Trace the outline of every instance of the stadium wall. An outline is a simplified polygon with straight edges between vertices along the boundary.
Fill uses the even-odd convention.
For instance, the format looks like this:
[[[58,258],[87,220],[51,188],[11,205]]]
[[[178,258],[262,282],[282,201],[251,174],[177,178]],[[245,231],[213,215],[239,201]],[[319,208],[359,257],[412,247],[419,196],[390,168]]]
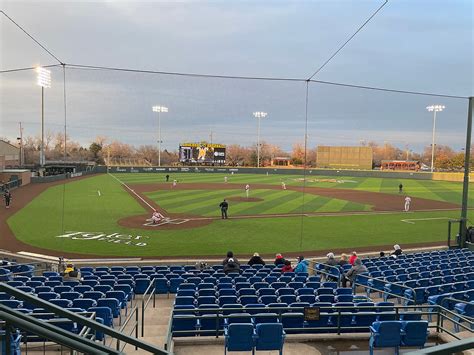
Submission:
[[[463,173],[451,172],[434,172],[433,175],[432,179],[434,180],[441,181],[453,181],[462,182],[464,178],[464,174]],[[474,182],[474,173],[470,173],[470,182]]]
[[[110,173],[171,173],[175,172],[186,173],[194,173],[198,172],[209,173],[227,173],[264,174],[301,175],[304,173],[304,169],[293,169],[285,168],[281,169],[275,168],[252,168],[230,167],[110,167]],[[389,171],[367,170],[351,170],[319,169],[306,169],[306,175],[309,176],[358,177],[392,178],[407,179],[432,180],[432,172],[401,172]],[[107,173],[107,166],[98,166],[95,171],[99,173]]]

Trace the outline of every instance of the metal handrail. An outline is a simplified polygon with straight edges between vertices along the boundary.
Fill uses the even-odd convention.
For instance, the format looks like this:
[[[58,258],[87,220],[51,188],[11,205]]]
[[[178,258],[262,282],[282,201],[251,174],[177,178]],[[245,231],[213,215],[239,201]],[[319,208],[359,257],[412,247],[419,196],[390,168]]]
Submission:
[[[119,330],[122,333],[125,329],[129,322],[132,318],[135,313],[135,322],[133,327],[131,333],[127,334],[130,336],[135,330],[135,338],[138,339],[138,335],[139,331],[138,332],[139,320],[139,315],[138,308],[134,307],[130,312],[128,317],[127,318],[123,323]],[[125,342],[122,348],[120,350],[120,339],[117,339],[116,347],[117,351],[123,351],[127,343]],[[135,346],[135,350],[138,350],[137,346]]]
[[[32,295],[10,286],[2,282],[0,285],[0,290],[14,296],[17,299],[29,302],[54,313],[73,320],[76,322],[90,327],[96,331],[100,331],[110,336],[130,344],[134,345],[143,350],[156,354],[169,354],[168,352],[153,345],[139,340],[119,332],[114,329],[67,310],[38,298]]]
[[[421,355],[425,354],[444,355],[449,355],[460,352],[464,350],[469,350],[474,348],[474,337],[469,337],[471,338],[457,340],[444,344],[434,346],[407,353],[406,355]]]
[[[374,290],[379,292],[388,294],[393,295],[397,298],[401,298],[406,300],[413,301],[415,305],[416,303],[417,305],[416,298],[416,293],[415,289],[408,286],[403,285],[403,284],[386,281],[385,279],[370,276],[363,274],[358,274],[356,277],[360,276],[368,279],[372,279],[376,280],[381,281],[388,284],[395,284],[398,286],[411,290],[413,293],[413,298],[412,300],[403,296],[398,295],[388,292],[385,290],[381,290],[374,287],[356,282],[356,278],[353,282],[353,284],[354,284]]]
[[[120,354],[120,353],[93,341],[79,336],[73,333],[37,319],[0,304],[0,318],[6,321],[7,337],[6,335],[7,349],[10,349],[8,342],[10,341],[10,337],[8,333],[9,324],[12,324],[19,328],[33,333],[62,345],[88,353],[99,354]]]
[[[155,308],[156,302],[155,298],[156,292],[155,282],[155,278],[153,278],[142,296],[141,311],[141,337],[144,337],[145,319],[145,310],[148,305],[150,301],[152,296],[153,296],[153,308]],[[145,299],[150,291],[150,295],[149,295],[147,300],[145,302]],[[150,289],[152,289],[151,293]]]
[[[342,274],[341,269],[337,266],[330,265],[323,263],[317,263],[314,265],[323,265],[332,269],[334,269],[338,272],[339,276],[337,276],[337,286],[339,287],[340,285],[341,278]],[[330,277],[336,277],[336,275],[334,275],[330,273],[325,270],[318,270],[315,266],[311,269],[316,273],[320,273]]]

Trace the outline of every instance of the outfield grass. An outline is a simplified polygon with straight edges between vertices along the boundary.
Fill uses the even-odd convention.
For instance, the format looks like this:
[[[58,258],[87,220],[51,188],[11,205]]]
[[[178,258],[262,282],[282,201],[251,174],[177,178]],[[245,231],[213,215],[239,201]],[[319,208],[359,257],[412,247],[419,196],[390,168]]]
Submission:
[[[147,213],[117,181],[108,175],[99,175],[49,188],[7,221],[17,237],[27,244],[50,249],[97,255],[134,256],[170,256],[223,255],[229,248],[238,253],[261,253],[294,252],[338,248],[357,249],[357,247],[439,241],[446,240],[447,219],[417,221],[413,224],[403,223],[401,219],[440,218],[459,218],[459,212],[434,212],[398,213],[382,215],[264,218],[260,219],[218,220],[209,225],[193,229],[177,230],[148,230],[125,228],[118,225],[117,220],[127,216]],[[355,181],[341,184],[333,182],[307,182],[311,186],[345,188],[392,193],[398,193],[398,184],[400,180],[411,196],[427,198],[459,203],[463,186],[459,183],[371,178],[351,178],[345,177],[340,179]],[[218,213],[216,206],[222,197],[222,191],[167,191],[149,192],[149,196],[166,209],[208,216],[212,216]],[[263,190],[251,191],[253,197],[264,196],[264,202],[232,204],[232,214],[287,213],[301,208],[302,194],[293,191]],[[146,237],[146,246],[138,246],[110,243],[98,240],[75,240],[55,237],[64,231],[74,231],[130,234]],[[305,195],[305,211],[340,211],[349,208],[368,209],[367,205],[351,206],[346,201],[332,199],[328,201],[319,196]],[[259,183],[280,184],[282,177],[287,184],[301,185],[300,176],[250,175],[229,175],[229,182],[246,184]],[[165,174],[116,174],[128,184],[141,184],[163,182]],[[175,175],[180,182],[223,182],[223,174],[184,174]],[[325,177],[310,177],[314,179],[325,179]],[[472,196],[469,202],[474,206]],[[238,189],[235,194],[243,194]],[[474,218],[472,211],[469,218]]]

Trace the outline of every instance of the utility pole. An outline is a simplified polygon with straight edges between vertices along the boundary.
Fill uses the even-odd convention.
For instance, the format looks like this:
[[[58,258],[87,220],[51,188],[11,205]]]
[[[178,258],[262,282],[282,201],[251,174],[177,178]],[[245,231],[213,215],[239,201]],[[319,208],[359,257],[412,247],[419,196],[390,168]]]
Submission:
[[[20,151],[20,156],[19,158],[20,162],[20,166],[23,166],[24,164],[24,155],[23,138],[23,131],[22,124],[23,123],[19,122],[19,129],[20,137],[19,135]]]
[[[210,136],[209,134],[210,140],[210,144],[214,143],[213,142],[213,132],[211,127],[210,132]]]

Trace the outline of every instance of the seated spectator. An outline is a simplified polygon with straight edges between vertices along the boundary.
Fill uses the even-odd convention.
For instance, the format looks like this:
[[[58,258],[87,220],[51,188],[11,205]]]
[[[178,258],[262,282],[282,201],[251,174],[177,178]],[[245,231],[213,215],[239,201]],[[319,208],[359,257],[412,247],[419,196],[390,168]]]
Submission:
[[[303,256],[299,256],[297,260],[298,260],[298,263],[294,270],[295,273],[304,273],[308,272],[308,266],[309,262],[303,258],[305,257]]]
[[[248,262],[248,265],[252,266],[256,264],[265,265],[265,264],[264,260],[260,257],[258,253],[254,253],[253,255]]]
[[[385,253],[386,252],[382,251],[379,253],[379,257],[382,257],[380,258],[385,257]]]
[[[393,246],[394,250],[390,255],[396,257],[400,256],[402,254],[402,250],[400,246],[397,244]]]
[[[274,264],[278,267],[283,267],[285,264],[285,260],[282,255],[283,254],[276,254],[276,258],[274,262]]]
[[[235,258],[233,253],[232,251],[228,251],[227,254],[226,258],[223,260],[222,264],[225,266],[228,262],[230,258],[232,258],[234,262],[239,264],[240,266],[240,263],[239,263],[237,258]]]
[[[353,251],[352,254],[349,259],[349,263],[352,265],[354,265],[355,260],[358,258],[356,251]]]
[[[70,279],[80,279],[80,276],[79,271],[73,264],[69,263],[66,266],[66,268],[63,275],[65,280]]]
[[[289,260],[285,260],[284,262],[284,266],[283,266],[281,271],[282,273],[289,272],[293,272],[293,267],[292,269],[291,262]]]
[[[240,271],[240,266],[233,258],[229,258],[227,262],[224,266],[223,270],[225,274],[234,273],[239,273]]]
[[[354,262],[354,266],[344,274],[343,273],[342,282],[342,287],[347,287],[347,281],[348,281],[352,284],[354,281],[357,275],[367,272],[368,272],[368,269],[362,264],[361,259],[356,259]]]
[[[347,255],[344,253],[342,253],[340,259],[338,263],[338,265],[342,267],[343,266],[347,264],[348,264]]]
[[[327,259],[325,263],[323,264],[325,264],[324,268],[326,271],[331,269],[331,266],[335,266],[338,264],[336,260],[335,261],[335,257],[334,253],[331,252],[327,254]]]

